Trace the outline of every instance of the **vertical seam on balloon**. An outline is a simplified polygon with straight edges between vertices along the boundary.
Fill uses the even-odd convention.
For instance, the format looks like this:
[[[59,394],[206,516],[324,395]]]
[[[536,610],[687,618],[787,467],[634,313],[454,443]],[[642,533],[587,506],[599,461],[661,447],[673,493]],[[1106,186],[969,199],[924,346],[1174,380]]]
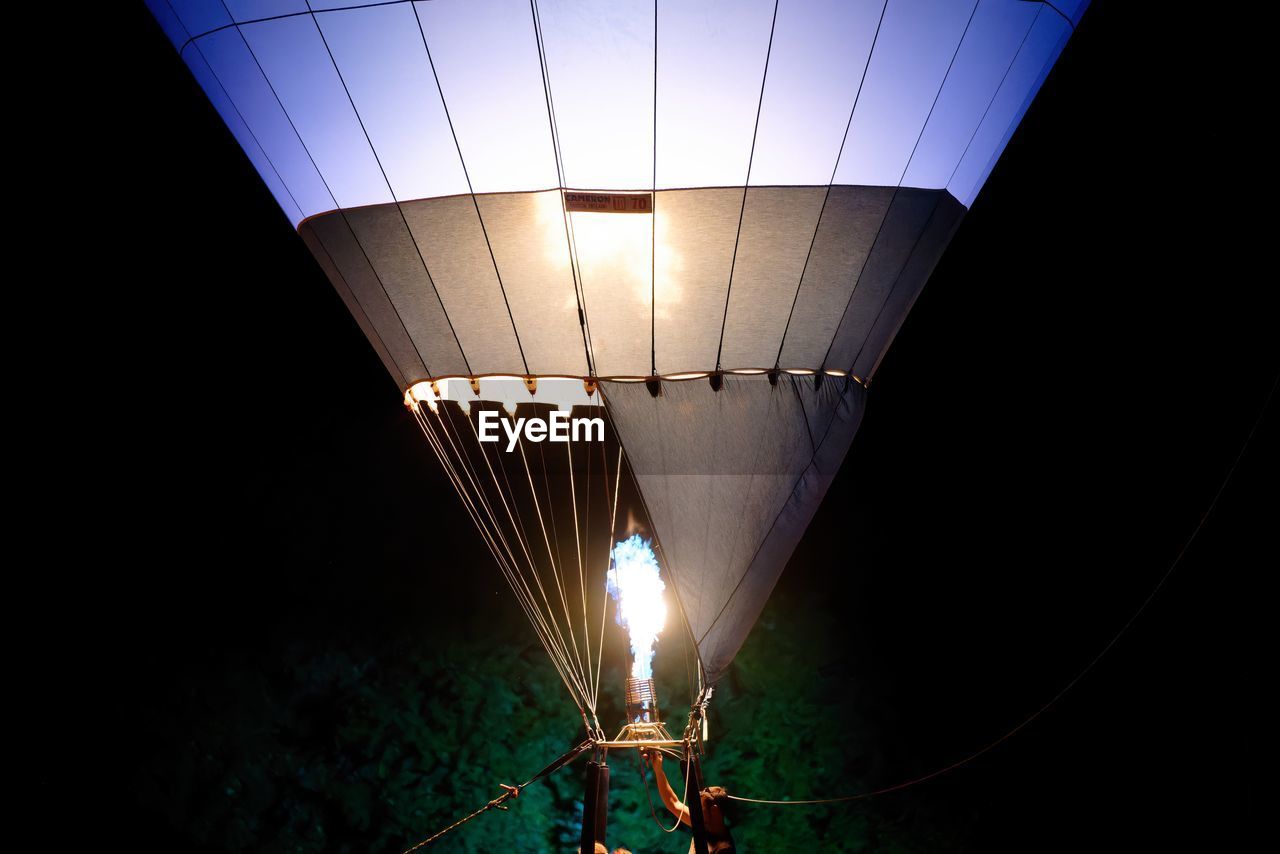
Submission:
[[[646,519],[652,527],[653,541],[657,546],[657,553],[661,554],[668,573],[671,577],[678,610],[689,638],[694,640],[693,650],[699,666],[699,688],[701,692],[702,678],[705,673],[705,667],[690,620],[679,591],[678,574],[667,557],[653,516],[650,511],[643,491],[640,487],[638,478],[630,462],[630,455],[626,453],[621,433],[615,427],[614,434],[618,441],[629,472]],[[611,424],[616,423],[608,396],[605,392],[603,383],[600,387],[601,397]],[[665,474],[666,468],[665,447],[664,446],[662,468]],[[648,398],[656,404],[661,398]]]
[[[268,22],[306,15],[310,12],[293,12],[247,19],[238,22],[228,8],[223,4],[231,23],[215,27],[193,36],[183,23],[183,29],[187,32],[188,38],[179,49],[179,54],[197,40],[224,30],[243,25]],[[382,2],[373,2],[316,10],[322,13],[329,12],[348,11],[386,6],[399,5],[406,2],[414,2],[414,0],[382,0]]]
[[[560,209],[565,235],[570,267],[588,371],[588,375],[595,376],[596,370],[585,293],[585,286],[579,262],[572,217],[565,207],[564,192],[566,184],[553,96],[551,89],[549,67],[546,58],[539,9],[535,0],[530,0],[530,8],[548,119],[548,124],[557,176]]]
[[[472,372],[471,367],[437,288],[417,239],[405,216],[403,208],[396,194],[352,96],[316,16],[311,9],[310,0],[306,0],[309,16],[320,38],[359,125],[389,192],[399,215],[439,304],[462,357],[468,373]]]
[[[194,47],[201,60],[213,76],[215,81],[234,111],[237,117],[261,153],[277,179],[284,188],[290,200],[298,211],[300,217],[305,218],[306,214],[267,151],[232,97],[198,43],[194,43]],[[190,35],[185,25],[177,14],[169,0],[165,0],[166,5],[182,27]]]
[[[188,35],[188,39],[232,108],[236,116],[259,150],[301,217],[305,218],[306,214],[268,152],[198,43],[191,40],[189,31],[169,0],[164,0],[173,16]],[[408,382],[408,376],[372,321],[365,306],[349,283],[328,249],[318,231],[312,229],[316,244],[325,255],[338,280],[334,285],[345,290],[364,318],[377,341],[377,346],[392,361],[400,375],[401,387]]]
[[[875,31],[859,82],[846,126],[814,229],[790,308],[775,360],[775,369],[780,366],[782,353],[785,345],[785,341],[812,254],[835,179],[851,125],[856,111],[878,40],[889,0],[884,0]]]
[[[708,635],[722,616],[737,593],[764,545],[768,540],[782,515],[805,476],[814,466],[818,452],[825,443],[838,414],[841,401],[837,401],[823,436],[810,460],[796,478],[785,502],[774,518],[769,528],[757,547],[742,576],[735,587],[699,642]],[[846,387],[842,395],[842,400],[847,396],[850,389],[862,387],[854,383],[846,383]]]
[[[307,12],[294,12],[248,19],[237,22],[228,10],[231,22],[202,32],[193,36],[174,11],[175,16],[182,25],[188,37],[177,50],[181,54],[196,41],[210,35],[241,25],[267,22],[301,16]],[[397,5],[417,0],[382,0],[382,2],[373,2],[316,10],[317,13],[349,11]],[[1048,0],[1026,0],[1051,9],[1064,21],[1073,33],[1077,26],[1075,21]]]
[[[923,125],[911,153],[900,177],[889,204],[878,228],[874,239],[863,262],[858,278],[855,282],[854,288],[850,295],[849,300],[833,335],[832,341],[829,345],[827,353],[823,360],[823,368],[825,368],[826,358],[829,356],[831,347],[834,343],[836,335],[838,335],[840,325],[843,325],[844,316],[847,312],[850,304],[852,303],[853,293],[856,292],[857,286],[871,256],[874,251],[875,245],[878,240],[884,224],[892,208],[893,203],[896,198],[902,182],[908,170],[915,153],[931,118],[934,109],[946,84],[955,61],[973,20],[981,0],[977,0],[975,3],[960,39],[953,54],[946,73],[945,73]],[[829,420],[822,439],[819,443],[818,448],[820,449],[830,432],[830,430],[838,414],[839,402],[833,409],[832,414]],[[845,391],[843,394],[846,394],[853,383],[851,379],[853,375],[851,370],[846,376]],[[810,466],[806,467],[805,471],[797,478],[796,485],[797,487],[804,475],[812,465],[812,461],[817,458],[817,450],[815,452],[811,458]],[[914,251],[914,244],[912,253],[908,253],[907,258],[899,272],[899,277],[909,261]],[[923,228],[921,234],[917,236],[917,244],[923,233]],[[937,205],[940,201],[940,196],[939,200],[935,202],[935,212]],[[780,518],[780,512],[779,516],[775,518],[774,524],[776,525],[777,518]],[[930,220],[934,214],[931,211]],[[794,493],[795,486],[793,486],[792,493]],[[773,529],[771,525],[770,531]],[[945,193],[945,190],[941,191]]]
[[[746,177],[744,183],[736,234],[726,295],[716,360],[716,372],[721,370],[721,359],[732,287],[743,222],[756,143],[758,138],[758,131],[771,54],[771,49],[775,31],[779,0],[775,0],[770,32],[760,90]]]
[[[808,416],[807,409],[804,404],[803,398],[797,385],[793,383],[789,383],[792,387],[793,391],[800,406],[802,415],[805,421],[806,431],[810,442],[811,454],[816,454],[817,450],[817,445],[813,433],[812,425]]]
[[[1047,6],[1060,17],[1068,26],[1073,34],[1076,29],[1076,23],[1072,18],[1063,12],[1053,3],[1048,0],[1036,0],[1042,8]]]
[[[526,375],[530,373],[526,356],[524,352],[514,317],[487,230],[482,216],[452,119],[434,63],[419,14],[416,3],[409,4],[413,12],[446,118],[458,155],[471,198],[499,287]]]
[[[1064,48],[1075,28],[1070,26],[1067,31],[1060,35],[1046,56],[1041,68],[1036,85],[1028,91],[1023,104],[1023,108],[1014,112],[1001,136],[1001,142],[989,161],[988,175],[1002,153],[1004,148],[1012,134],[1018,127],[1027,107],[1029,107],[1039,89],[1043,84],[1047,75],[1055,65],[1057,57]],[[978,192],[985,181],[985,177],[980,181],[975,183],[973,193]]]
[[[550,75],[542,32],[540,9],[535,0],[531,0],[531,16],[534,27],[535,43],[538,53],[554,159],[559,187],[562,223],[564,227],[576,302],[580,313],[579,322],[583,340],[589,375],[594,376],[596,372],[594,360],[593,343],[589,323],[589,313],[586,306],[585,283],[580,264],[572,215],[565,210],[563,193],[566,183],[553,94],[551,90]]]
[[[995,101],[1002,89],[1012,68],[1021,54],[1044,8],[1044,4],[1040,4],[1018,47],[1011,58],[1002,76],[975,127],[944,186],[949,188],[986,119]]]
[[[886,341],[891,343],[898,333],[923,289],[923,285],[911,296],[904,309],[898,317],[896,323],[888,335]],[[888,350],[888,342],[876,355],[864,375],[864,382],[869,384]],[[963,217],[957,215],[947,227],[947,236],[936,244],[943,247],[948,245],[955,232],[959,227]],[[941,259],[940,253],[932,259],[926,275],[921,277],[921,282],[926,284],[933,270]],[[939,205],[943,202],[940,198]],[[905,264],[903,270],[905,272]]]
[[[894,189],[872,242],[864,258],[845,307],[834,330],[820,368],[825,369],[827,362],[858,288],[883,231],[884,225],[891,214],[904,180],[933,115],[973,21],[982,0],[976,0],[965,25],[931,105]]]
[[[292,12],[276,15],[265,15],[261,18],[247,18],[239,21],[229,12],[230,23],[208,29],[193,36],[182,19],[174,11],[174,16],[187,34],[187,39],[178,48],[179,55],[186,51],[188,47],[201,38],[244,24],[257,24],[287,18],[296,18],[306,14],[306,12]],[[334,6],[328,9],[316,9],[316,14],[323,14],[327,12],[349,12],[360,9],[375,9],[381,6],[396,6],[406,3],[415,3],[416,0],[384,0],[379,3],[365,3],[348,6]],[[1068,15],[1047,0],[1027,0],[1051,9],[1063,20],[1073,33],[1075,32],[1075,22]]]
[[[352,225],[345,211],[340,207],[332,190],[305,142],[301,134],[244,33],[239,24],[234,24],[236,31],[281,111],[334,205],[374,276],[401,328],[427,374],[434,375],[413,336],[409,332],[403,318],[391,297],[382,278]],[[224,10],[231,16],[225,0],[221,0]],[[459,343],[459,350],[465,365],[466,359]]]
[[[762,441],[756,441],[746,489],[745,501],[749,503],[756,480],[760,459],[760,455],[766,443]],[[758,424],[778,416],[774,407],[780,398],[775,387],[771,384],[765,398],[766,418],[758,418],[748,422]],[[734,534],[727,564],[731,566],[736,555],[738,544],[743,542],[742,531],[746,521],[746,512],[739,514],[738,525]],[[799,399],[799,387],[788,379],[793,390]],[[745,578],[745,570],[734,590],[738,587]],[[745,379],[742,386],[755,381],[757,379]]]
[[[711,539],[711,530],[712,514],[706,513],[701,540],[701,553],[698,558],[698,564],[702,570],[698,573],[698,589],[695,597],[698,607],[698,617],[703,613],[704,595],[707,585],[709,562],[707,553]],[[722,424],[724,401],[733,398],[732,383],[722,388],[722,393],[712,393],[709,403],[712,411],[706,422],[713,424]],[[702,459],[692,464],[707,463],[713,472],[723,468],[722,458],[728,448],[729,442],[721,441],[715,443],[714,448]],[[716,489],[721,484],[717,478],[708,478],[706,482],[709,490],[707,501],[713,506],[724,505],[724,499],[717,501]],[[696,392],[698,386],[691,385],[677,387],[676,394],[686,394],[690,389]],[[669,434],[662,430],[658,435],[664,438]],[[662,405],[655,399],[656,405]]]
[[[656,187],[657,137],[658,37],[659,18],[658,13],[658,0],[654,0],[654,28],[653,73],[652,146],[652,171],[650,212],[651,230],[651,375],[657,376],[656,359]]]
[[[379,346],[400,370],[398,361],[388,347],[380,332],[369,316],[368,312],[354,290],[347,281],[345,276],[317,230],[312,228],[311,233],[315,238],[316,244],[324,254],[343,287],[352,298],[376,339]],[[409,378],[401,369],[401,388],[408,384]]]
[[[871,323],[867,328],[862,343],[852,359],[849,374],[852,374],[867,344],[876,328],[885,309],[891,300],[894,292],[908,266],[914,258],[920,243],[932,224],[946,192],[937,196],[928,216],[890,287],[880,307]]]

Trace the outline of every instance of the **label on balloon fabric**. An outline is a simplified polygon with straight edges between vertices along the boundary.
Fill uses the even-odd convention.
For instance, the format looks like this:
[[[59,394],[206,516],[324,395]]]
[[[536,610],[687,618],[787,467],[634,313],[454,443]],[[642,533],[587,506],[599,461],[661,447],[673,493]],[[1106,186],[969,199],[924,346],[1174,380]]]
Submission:
[[[572,212],[628,213],[652,213],[652,193],[613,193],[570,191],[564,191],[565,210]]]

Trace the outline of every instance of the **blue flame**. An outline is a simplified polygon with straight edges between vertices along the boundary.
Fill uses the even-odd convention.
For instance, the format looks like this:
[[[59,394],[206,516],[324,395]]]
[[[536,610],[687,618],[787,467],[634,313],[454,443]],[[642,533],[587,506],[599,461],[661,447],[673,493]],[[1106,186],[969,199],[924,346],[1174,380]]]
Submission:
[[[633,659],[631,674],[633,678],[647,679],[652,677],[652,663],[656,641],[665,621],[666,607],[662,594],[665,586],[660,577],[659,564],[649,542],[637,534],[618,542],[612,552],[612,565],[607,581],[607,590],[617,603],[617,623],[628,631]]]

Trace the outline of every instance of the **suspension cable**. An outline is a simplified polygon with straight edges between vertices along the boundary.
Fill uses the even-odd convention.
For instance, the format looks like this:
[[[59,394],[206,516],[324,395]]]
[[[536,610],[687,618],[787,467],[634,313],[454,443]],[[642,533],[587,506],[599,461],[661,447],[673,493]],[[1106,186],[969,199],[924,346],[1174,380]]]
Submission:
[[[617,468],[614,484],[614,493],[610,526],[609,553],[606,554],[606,578],[613,566],[612,557],[613,537],[616,532],[617,508],[621,477],[621,473],[623,450],[619,445]],[[602,601],[599,643],[597,650],[597,659],[602,665],[604,632],[607,619],[608,595],[603,595]],[[595,696],[599,695],[599,684],[602,666],[597,668],[595,676]],[[606,492],[607,498],[608,482],[608,471],[606,466],[604,473]]]
[[[574,686],[562,645],[556,643],[556,634],[542,615],[527,584],[514,565],[514,554],[508,559],[499,547],[497,539],[467,491],[453,461],[444,448],[426,416],[415,410],[419,424],[471,516],[473,521],[489,548],[521,607],[579,710],[585,715],[578,691]],[[494,524],[499,535],[502,531]],[[493,521],[491,513],[488,520]]]

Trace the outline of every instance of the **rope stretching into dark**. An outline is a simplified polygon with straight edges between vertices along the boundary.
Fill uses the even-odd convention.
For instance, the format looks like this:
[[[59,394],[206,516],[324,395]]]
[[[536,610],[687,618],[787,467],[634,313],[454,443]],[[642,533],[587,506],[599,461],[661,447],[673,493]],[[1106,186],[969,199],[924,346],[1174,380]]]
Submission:
[[[1077,684],[1083,679],[1120,640],[1147,609],[1180,564],[1218,504],[1240,463],[1244,457],[1265,417],[1280,381],[1278,374],[1263,402],[1258,415],[1205,510],[1167,569],[1131,616],[1093,658],[1059,691],[1042,706],[1001,736],[961,759],[919,777],[881,788],[853,795],[833,798],[805,800],[782,800],[760,799],[729,795],[729,799],[741,802],[774,805],[817,805],[856,801],[894,792],[934,779],[968,764],[986,754],[1024,729],[1054,706]]]
[[[561,756],[525,782],[517,786],[503,786],[504,792],[476,810],[402,852],[402,854],[409,854],[426,846],[487,811],[494,808],[507,809],[503,805],[506,801],[517,797],[524,788],[562,768],[582,753],[591,748],[593,744],[592,740],[588,739]]]

